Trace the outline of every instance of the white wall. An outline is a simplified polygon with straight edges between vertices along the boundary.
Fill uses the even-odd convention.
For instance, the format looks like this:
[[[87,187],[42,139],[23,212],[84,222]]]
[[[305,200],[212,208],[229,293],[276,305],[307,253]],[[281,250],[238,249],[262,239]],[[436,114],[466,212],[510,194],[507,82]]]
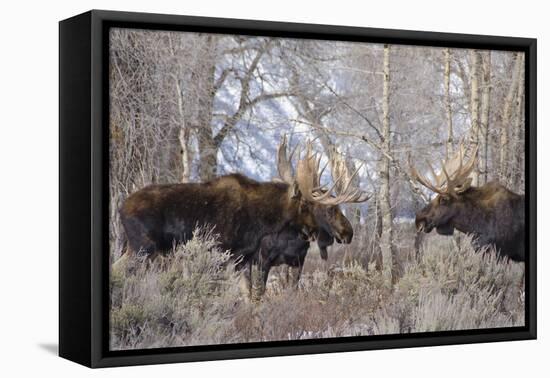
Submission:
[[[516,377],[548,370],[549,329],[543,318],[548,316],[548,300],[543,300],[549,285],[546,251],[549,245],[548,239],[539,238],[539,340],[535,341],[383,351],[185,364],[90,371],[54,356],[52,351],[57,342],[57,194],[57,135],[58,21],[91,8],[333,24],[436,31],[535,37],[539,39],[538,79],[539,129],[539,215],[549,211],[549,201],[542,196],[549,180],[544,168],[550,161],[550,151],[545,146],[550,140],[543,116],[544,91],[549,89],[546,55],[549,47],[550,29],[543,1],[510,1],[488,2],[464,0],[451,2],[414,0],[348,1],[314,1],[309,5],[296,0],[252,1],[237,0],[155,1],[131,0],[125,1],[87,0],[67,2],[39,2],[7,1],[3,3],[1,28],[0,91],[2,95],[0,111],[0,148],[1,182],[0,227],[2,259],[0,263],[0,375],[7,377],[34,374],[65,376],[117,375],[137,377],[166,376],[234,376],[277,377],[301,374],[321,376],[342,376],[346,375],[447,377],[482,376]],[[539,235],[544,235],[549,222],[539,216]]]

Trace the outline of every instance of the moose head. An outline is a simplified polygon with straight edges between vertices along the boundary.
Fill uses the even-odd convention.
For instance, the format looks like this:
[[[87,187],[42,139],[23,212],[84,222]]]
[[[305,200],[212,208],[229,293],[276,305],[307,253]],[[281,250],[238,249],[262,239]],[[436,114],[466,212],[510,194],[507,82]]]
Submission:
[[[464,163],[465,155],[464,145],[461,144],[455,156],[447,161],[442,161],[440,173],[437,173],[433,166],[429,162],[428,164],[433,180],[428,180],[425,176],[420,174],[415,167],[411,166],[411,173],[414,179],[437,195],[428,205],[417,213],[415,221],[417,231],[429,233],[435,228],[438,233],[444,235],[452,235],[456,227],[462,228],[463,224],[468,222],[469,217],[466,216],[467,211],[472,205],[470,196],[465,195],[472,187],[472,179],[470,175],[476,166],[477,162],[477,148],[472,152],[469,160]]]
[[[342,212],[339,205],[346,203],[358,203],[368,200],[369,195],[357,188],[352,188],[352,184],[361,167],[357,168],[352,174],[348,168],[344,158],[334,149],[326,165],[321,169],[321,154],[313,154],[312,142],[307,141],[304,157],[298,160],[296,172],[296,182],[299,189],[306,201],[313,206],[314,217],[319,228],[318,238],[325,240],[335,239],[338,243],[351,243],[353,236],[353,229],[349,221]],[[278,167],[279,177],[287,183],[291,182],[294,176],[290,160],[296,151],[296,147],[290,154],[290,159],[286,153],[286,135],[278,148]],[[328,164],[330,164],[333,184],[329,187],[321,184],[321,177]],[[326,255],[326,246],[322,254]],[[298,156],[302,155],[298,151]]]

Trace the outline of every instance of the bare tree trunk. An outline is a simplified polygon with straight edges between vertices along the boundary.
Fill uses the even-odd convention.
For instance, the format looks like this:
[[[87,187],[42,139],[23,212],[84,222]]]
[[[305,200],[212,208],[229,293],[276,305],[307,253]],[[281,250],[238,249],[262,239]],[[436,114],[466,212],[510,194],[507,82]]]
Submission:
[[[471,53],[470,86],[471,87],[470,110],[471,122],[470,139],[471,145],[473,149],[477,148],[479,144],[479,110],[480,106],[479,87],[479,73],[481,64],[480,53],[476,50],[472,50]],[[479,179],[479,166],[473,171],[473,185],[478,185]]]
[[[192,155],[190,151],[189,141],[190,139],[190,134],[189,129],[184,125],[180,128],[179,137],[181,151],[182,173],[181,183],[185,183],[190,182],[191,176],[191,169]]]
[[[179,124],[178,139],[180,143],[180,155],[182,170],[181,182],[185,183],[190,181],[192,156],[189,144],[191,131],[186,119],[186,105],[185,101],[186,95],[183,88],[182,81],[184,77],[185,67],[181,59],[177,59],[176,47],[176,43],[170,35],[167,39],[172,58],[176,62],[174,70],[171,74],[175,91],[174,97],[176,98],[177,112]]]
[[[454,63],[456,63],[458,77],[461,79],[463,87],[463,95],[464,99],[467,99],[471,97],[470,79],[464,63],[464,60],[468,60],[466,59],[462,59],[462,57],[461,56],[457,56],[455,60],[454,58]]]
[[[196,71],[198,75],[197,79],[200,80],[200,88],[198,102],[197,136],[199,157],[198,168],[199,177],[201,181],[207,181],[215,177],[217,173],[217,150],[212,130],[213,104],[215,93],[214,87],[215,83],[216,55],[216,42],[215,37],[209,35],[206,39],[203,53],[197,63]]]
[[[500,149],[500,156],[499,160],[500,166],[500,180],[504,185],[508,184],[509,172],[509,134],[511,126],[510,124],[511,118],[511,111],[513,106],[514,98],[517,92],[517,89],[522,68],[522,61],[521,54],[517,53],[515,55],[515,62],[513,70],[512,79],[507,96],[504,103],[501,120]]]
[[[376,271],[381,271],[383,266],[382,258],[382,254],[380,246],[380,242],[382,235],[382,220],[380,208],[380,203],[379,198],[376,198],[374,205],[374,221],[375,223],[373,228],[372,258],[374,262]]]
[[[444,76],[445,106],[447,122],[447,132],[446,153],[446,157],[449,158],[453,151],[453,127],[452,110],[450,96],[450,88],[451,58],[451,53],[449,47],[444,50]]]
[[[212,129],[209,127],[199,127],[197,135],[198,143],[198,147],[200,155],[199,160],[199,177],[202,182],[208,181],[216,177],[217,173],[217,148],[214,142]]]
[[[479,184],[485,184],[488,180],[488,146],[489,124],[490,107],[491,81],[491,51],[489,51],[483,56],[482,69],[482,86],[481,105],[480,128],[479,138],[480,152],[478,153],[479,159],[479,169],[480,173]]]
[[[386,156],[382,156],[380,163],[380,189],[379,193],[380,199],[380,208],[382,220],[382,233],[380,243],[382,253],[384,277],[392,282],[392,284],[396,282],[396,252],[393,240],[393,224],[390,191],[390,161]],[[383,117],[382,134],[384,139],[382,143],[385,154],[391,155],[390,113],[390,46],[385,44],[384,49],[383,73],[384,77],[383,88],[383,104],[382,102]]]
[[[519,70],[520,70],[516,101],[516,113],[513,137],[512,142],[512,150],[516,157],[517,158],[513,159],[514,165],[513,173],[511,179],[512,189],[518,192],[524,192],[524,173],[525,151],[524,143],[525,139],[524,128],[524,94],[525,90],[524,81],[524,54],[522,53],[517,57],[521,61]]]

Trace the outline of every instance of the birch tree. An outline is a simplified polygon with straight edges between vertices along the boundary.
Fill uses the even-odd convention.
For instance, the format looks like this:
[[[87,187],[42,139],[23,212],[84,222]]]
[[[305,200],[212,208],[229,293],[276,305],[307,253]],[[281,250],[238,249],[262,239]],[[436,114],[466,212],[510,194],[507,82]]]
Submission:
[[[185,75],[184,61],[180,58],[182,51],[186,46],[181,43],[181,38],[177,38],[173,35],[168,35],[167,37],[170,54],[172,59],[175,63],[175,67],[171,75],[174,86],[174,97],[177,103],[176,107],[177,111],[175,114],[177,118],[175,122],[180,124],[178,136],[181,150],[181,163],[182,167],[181,182],[188,182],[191,180],[192,160],[193,154],[191,150],[191,129],[188,124],[185,105],[188,100],[186,97],[186,93],[183,87],[184,82],[182,79]]]
[[[511,183],[513,190],[520,191],[524,190],[525,182],[524,178],[525,150],[525,120],[524,116],[525,106],[524,108],[525,101],[524,97],[525,91],[524,75],[525,69],[525,58],[523,53],[519,53],[518,56],[519,63],[518,74],[519,75],[517,89],[515,108],[515,122],[513,130],[512,146],[511,150],[515,156],[513,160],[515,166],[511,174]]]
[[[194,128],[197,137],[198,147],[198,176],[201,181],[206,181],[216,176],[217,168],[217,155],[218,149],[214,140],[214,132],[212,128],[214,105],[214,100],[218,88],[215,79],[216,67],[219,57],[217,50],[218,46],[218,36],[208,35],[202,39],[202,48],[199,57],[201,58],[196,61],[197,66],[194,74],[194,78],[197,82],[198,91],[197,122]]]
[[[394,284],[397,278],[396,265],[396,250],[393,241],[393,222],[390,192],[390,160],[387,156],[382,156],[380,162],[380,167],[379,174],[380,182],[379,199],[382,222],[382,231],[380,243],[382,254],[384,276]],[[390,116],[390,99],[391,93],[390,82],[391,78],[390,57],[390,45],[384,45],[383,66],[383,89],[382,110],[383,114],[382,131],[382,148],[386,154],[391,155],[391,139]]]
[[[471,50],[470,54],[471,56],[470,85],[471,98],[470,99],[470,117],[471,121],[470,138],[470,142],[473,149],[478,148],[479,142],[479,135],[480,131],[479,122],[480,102],[479,89],[480,85],[479,74],[481,67],[480,53],[476,50]],[[479,166],[477,166],[473,173],[473,185],[478,185],[479,179]]]
[[[509,179],[509,135],[512,127],[511,123],[511,119],[514,101],[519,83],[522,69],[522,54],[518,53],[515,53],[514,58],[514,65],[512,73],[512,77],[508,92],[505,99],[502,111],[500,129],[500,146],[499,169],[501,182],[505,185],[508,183]]]
[[[491,82],[491,51],[488,51],[482,55],[482,88],[481,92],[480,121],[479,125],[480,129],[479,136],[479,150],[478,154],[479,158],[479,184],[485,184],[488,180],[488,167],[489,127],[490,108]]]
[[[450,87],[451,65],[451,52],[449,48],[445,48],[443,51],[444,55],[444,100],[447,123],[447,130],[446,153],[446,157],[448,158],[452,155],[453,149],[453,142],[454,144],[452,109],[450,95]]]

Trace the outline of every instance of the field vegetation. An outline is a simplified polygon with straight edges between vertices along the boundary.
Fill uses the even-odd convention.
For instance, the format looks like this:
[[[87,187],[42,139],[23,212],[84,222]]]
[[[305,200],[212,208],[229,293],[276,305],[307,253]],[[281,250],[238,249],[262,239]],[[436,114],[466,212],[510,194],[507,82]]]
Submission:
[[[322,261],[314,247],[310,250],[298,290],[285,283],[284,266],[270,276],[266,292],[260,300],[248,301],[239,288],[240,272],[236,271],[228,253],[218,249],[214,234],[197,232],[191,241],[177,247],[169,258],[148,265],[134,261],[131,268],[111,274],[111,346],[113,350],[211,344],[218,344],[420,332],[518,326],[524,325],[524,264],[496,258],[495,251],[475,252],[467,236],[460,239],[431,235],[421,243],[419,257],[402,254],[400,277],[395,285],[390,285],[369,255],[366,243],[332,249],[328,263]]]

